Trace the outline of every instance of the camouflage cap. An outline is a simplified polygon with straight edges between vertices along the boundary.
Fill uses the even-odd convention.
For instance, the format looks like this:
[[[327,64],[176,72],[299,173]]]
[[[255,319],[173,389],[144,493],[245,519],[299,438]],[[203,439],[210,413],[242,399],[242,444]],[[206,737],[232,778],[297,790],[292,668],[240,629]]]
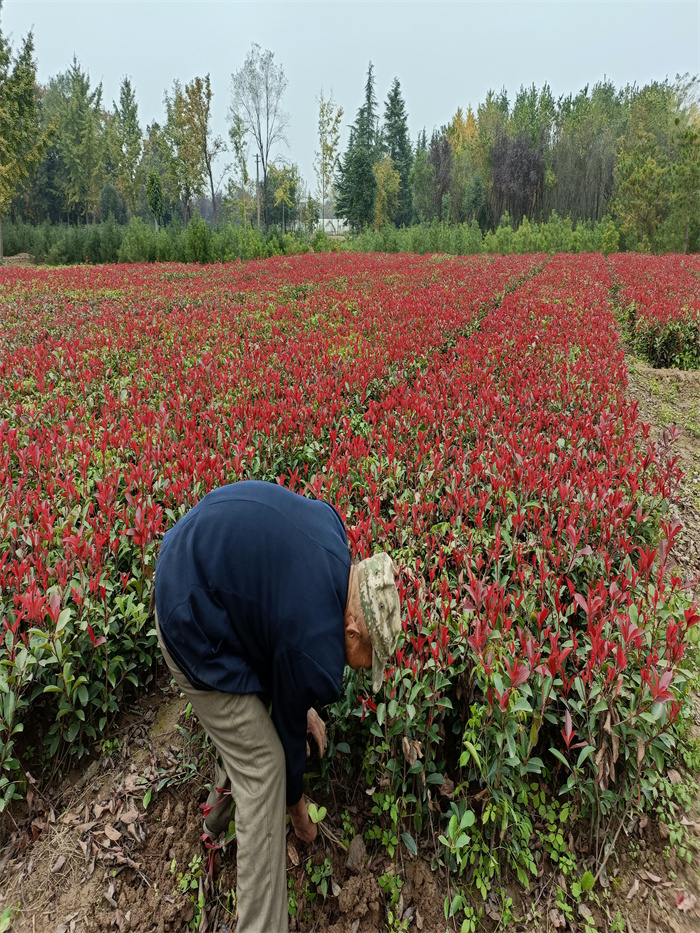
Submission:
[[[394,564],[388,554],[381,553],[361,561],[357,566],[357,576],[360,599],[364,618],[372,643],[372,686],[375,693],[381,688],[385,664],[395,650],[402,628],[399,598],[394,579]]]

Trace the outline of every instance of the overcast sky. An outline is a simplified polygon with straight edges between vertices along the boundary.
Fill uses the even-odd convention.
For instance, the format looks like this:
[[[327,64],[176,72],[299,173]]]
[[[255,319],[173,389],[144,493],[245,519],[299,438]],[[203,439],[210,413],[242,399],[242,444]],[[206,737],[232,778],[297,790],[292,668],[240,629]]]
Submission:
[[[700,0],[665,0],[661,2],[568,0],[492,2],[379,0],[248,2],[197,0],[111,0],[3,0],[0,27],[17,43],[30,29],[34,32],[40,82],[66,69],[74,53],[94,83],[102,82],[106,106],[117,100],[121,78],[129,74],[136,89],[142,125],[164,118],[163,93],[177,77],[183,82],[211,73],[215,131],[228,138],[226,121],[231,73],[240,67],[253,41],[272,51],[289,79],[284,105],[290,114],[289,148],[278,153],[297,163],[312,188],[314,150],[317,146],[317,97],[322,87],[345,109],[345,127],[354,120],[361,99],[369,60],[375,65],[377,95],[382,106],[394,75],[399,77],[409,113],[410,136],[446,124],[458,106],[478,105],[489,88],[507,88],[511,101],[520,86],[548,82],[555,96],[575,92],[607,75],[617,86],[673,77],[678,73],[700,73]]]

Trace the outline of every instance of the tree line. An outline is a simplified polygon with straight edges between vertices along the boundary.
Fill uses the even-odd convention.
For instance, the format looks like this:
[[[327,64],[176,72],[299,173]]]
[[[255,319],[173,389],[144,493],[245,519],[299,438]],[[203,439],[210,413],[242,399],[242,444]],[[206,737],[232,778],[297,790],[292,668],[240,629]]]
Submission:
[[[410,139],[407,107],[398,77],[391,82],[383,107],[378,102],[373,65],[369,65],[362,96],[344,153],[339,150],[344,110],[331,98],[319,93],[314,186],[312,190],[284,154],[290,117],[283,105],[288,79],[272,53],[253,44],[240,68],[231,77],[226,140],[212,132],[212,85],[209,74],[184,84],[177,80],[164,93],[164,119],[142,128],[135,89],[129,77],[122,79],[118,100],[106,105],[101,84],[94,86],[75,56],[68,69],[41,86],[37,81],[32,35],[26,36],[16,54],[0,30],[0,258],[2,254],[2,215],[19,224],[91,225],[109,218],[120,227],[135,218],[158,228],[173,224],[185,230],[196,212],[212,229],[224,223],[268,233],[271,229],[312,231],[318,220],[330,214],[344,218],[357,234],[388,229],[438,225],[478,227],[481,238],[527,223],[541,226],[552,217],[568,219],[572,226],[613,225],[621,248],[686,251],[700,249],[700,224],[697,201],[700,184],[700,123],[695,99],[697,81],[689,77],[618,88],[607,78],[574,94],[556,98],[549,86],[521,88],[512,102],[505,91],[490,91],[476,109],[460,107],[447,124]]]

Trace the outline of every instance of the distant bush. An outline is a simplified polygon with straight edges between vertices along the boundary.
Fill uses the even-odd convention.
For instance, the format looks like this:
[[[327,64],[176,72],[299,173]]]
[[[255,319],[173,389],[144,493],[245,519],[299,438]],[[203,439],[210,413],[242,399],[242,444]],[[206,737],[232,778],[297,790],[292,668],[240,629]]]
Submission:
[[[128,225],[121,226],[111,213],[106,221],[99,224],[74,226],[45,224],[35,227],[20,221],[3,223],[4,251],[7,256],[28,252],[38,263],[57,265],[88,263],[134,263],[164,261],[204,263],[251,259],[308,252],[310,247],[308,236],[303,234],[284,232],[273,226],[267,234],[253,227],[244,228],[228,223],[212,229],[196,213],[185,230],[178,222],[158,230],[138,217],[132,217]],[[315,252],[328,251],[336,247],[318,230],[312,241]],[[318,236],[325,238],[325,246]]]
[[[575,224],[568,218],[561,218],[554,212],[546,223],[532,224],[526,217],[516,229],[506,211],[495,231],[483,234],[477,222],[466,224],[443,224],[435,220],[430,224],[421,224],[399,229],[388,225],[378,230],[368,230],[350,238],[345,248],[360,252],[441,253],[456,255],[470,255],[484,252],[497,254],[602,252],[606,254],[619,250],[619,234],[611,219],[606,217],[598,224],[583,222]]]
[[[606,255],[620,251],[621,244],[619,232],[610,218],[605,216],[599,223],[581,222],[575,223],[554,213],[546,223],[532,223],[526,218],[515,228],[506,212],[496,229],[483,234],[475,219],[471,224],[444,224],[437,221],[400,228],[389,225],[351,236],[343,242],[331,238],[320,228],[311,235],[285,232],[273,226],[266,234],[252,226],[246,228],[230,223],[211,228],[196,213],[185,230],[178,221],[156,232],[151,224],[133,216],[128,225],[120,225],[114,214],[100,224],[77,226],[43,224],[37,228],[19,221],[3,224],[5,255],[27,252],[39,262],[55,265],[83,263],[176,261],[201,263],[251,259],[306,252],[311,248],[318,253],[343,249],[358,252],[470,255],[484,252],[498,254],[602,252]]]

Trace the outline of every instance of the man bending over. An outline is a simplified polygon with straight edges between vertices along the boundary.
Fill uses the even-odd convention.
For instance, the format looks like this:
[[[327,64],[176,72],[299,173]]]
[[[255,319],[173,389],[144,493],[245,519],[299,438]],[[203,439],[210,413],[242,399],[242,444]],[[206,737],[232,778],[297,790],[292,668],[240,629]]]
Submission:
[[[216,787],[230,786],[236,805],[238,933],[286,933],[288,926],[285,869],[285,802],[298,838],[310,844],[318,831],[309,818],[303,791],[307,730],[313,733],[322,755],[326,746],[325,725],[312,706],[329,704],[339,698],[344,666],[372,669],[373,691],[380,689],[387,660],[395,649],[402,626],[391,558],[384,552],[351,565],[345,528],[336,510],[326,502],[307,499],[273,483],[241,482],[212,491],[166,533],[159,554],[155,584],[156,628],[166,664],[216,747],[223,769],[216,773]],[[212,791],[204,830],[215,836],[229,825],[229,802]]]

